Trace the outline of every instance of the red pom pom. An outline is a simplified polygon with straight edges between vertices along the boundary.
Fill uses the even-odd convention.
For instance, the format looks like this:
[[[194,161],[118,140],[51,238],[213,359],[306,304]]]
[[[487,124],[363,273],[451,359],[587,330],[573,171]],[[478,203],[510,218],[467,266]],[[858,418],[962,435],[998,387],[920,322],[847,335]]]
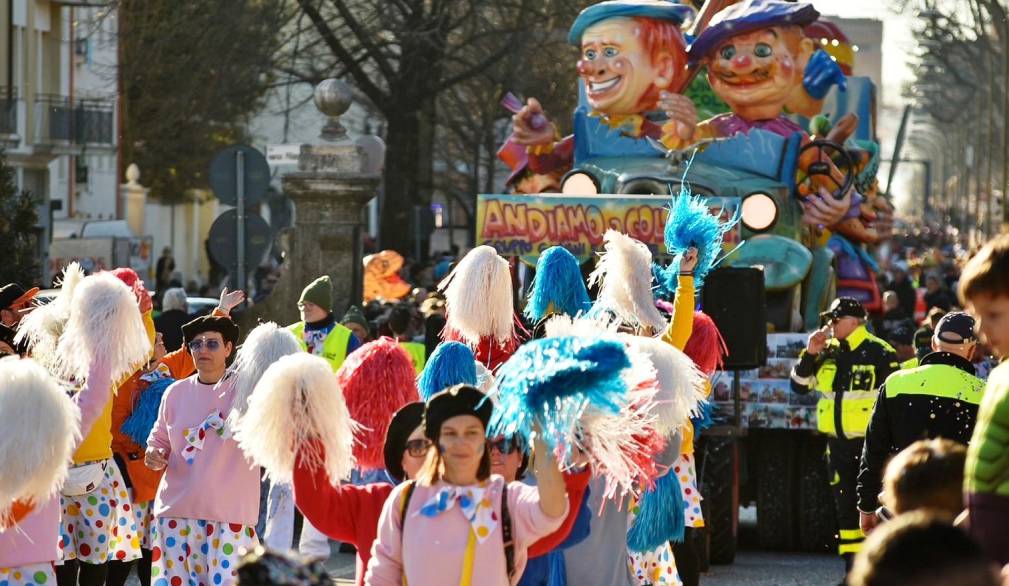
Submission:
[[[419,400],[416,384],[416,373],[410,356],[394,339],[384,337],[364,345],[349,355],[337,373],[338,378],[351,418],[361,426],[354,445],[354,455],[358,466],[363,469],[380,469],[384,467],[383,451],[386,433],[393,414],[406,404]]]
[[[727,348],[723,338],[714,322],[708,315],[701,311],[697,311],[694,315],[692,333],[684,348],[684,353],[691,358],[702,372],[709,377],[722,366],[724,357],[727,352]]]
[[[131,288],[137,300],[140,311],[144,313],[152,309],[153,305],[152,299],[149,293],[146,289],[144,282],[134,270],[129,268],[116,268],[109,272]]]

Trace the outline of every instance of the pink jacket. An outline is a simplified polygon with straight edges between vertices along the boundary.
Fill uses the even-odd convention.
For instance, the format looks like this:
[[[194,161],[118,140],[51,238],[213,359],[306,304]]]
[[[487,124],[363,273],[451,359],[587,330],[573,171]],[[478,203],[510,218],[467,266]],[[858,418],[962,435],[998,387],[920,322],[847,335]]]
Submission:
[[[402,586],[402,579],[405,571],[408,586],[455,586],[460,583],[462,566],[469,534],[469,524],[457,506],[434,517],[427,517],[416,513],[447,484],[440,482],[431,487],[416,486],[407,510],[405,532],[400,512],[405,484],[397,486],[386,501],[379,521],[378,538],[374,544],[365,581],[368,586]],[[563,522],[567,513],[556,518],[547,517],[540,508],[537,488],[518,482],[508,484],[509,511],[512,521],[515,550],[515,575],[510,584],[517,583],[526,565],[528,547],[542,537],[556,530]],[[471,584],[483,586],[508,586],[501,528],[499,524],[487,540],[477,545]],[[503,477],[493,475],[487,494],[499,519]]]
[[[166,390],[159,409],[158,418],[147,441],[148,446],[168,451],[168,464],[156,494],[154,516],[223,522],[254,526],[258,519],[260,492],[260,469],[248,460],[234,439],[218,432],[218,428],[202,426],[211,414],[218,414],[223,421],[229,413],[235,391],[234,378],[224,381],[215,391],[214,386],[199,383],[197,374],[173,384]],[[192,444],[185,437],[186,430],[204,428],[202,447],[192,452],[192,463],[186,462],[185,449]]]
[[[61,506],[59,495],[57,494],[40,504],[14,527],[0,533],[0,568],[9,568],[56,561],[59,555],[59,539]],[[81,412],[80,429],[82,438],[87,436],[107,403],[113,397],[110,369],[104,364],[91,364],[84,387],[73,397]]]

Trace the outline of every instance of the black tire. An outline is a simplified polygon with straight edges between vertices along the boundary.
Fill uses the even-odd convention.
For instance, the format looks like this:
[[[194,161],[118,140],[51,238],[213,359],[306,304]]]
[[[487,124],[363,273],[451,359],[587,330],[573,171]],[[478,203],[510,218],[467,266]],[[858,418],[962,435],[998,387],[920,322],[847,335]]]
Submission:
[[[822,436],[810,434],[800,438],[798,454],[799,486],[797,505],[798,517],[798,548],[804,551],[822,553],[835,553],[837,546],[837,525],[835,508],[827,474],[825,456],[826,439]]]
[[[758,434],[752,434],[748,440],[756,443],[752,452],[758,458],[756,471],[757,493],[757,531],[758,543],[762,549],[785,550],[794,547],[797,519],[794,506],[796,497],[797,479],[795,433],[787,431],[768,431]]]
[[[699,471],[700,491],[707,505],[705,521],[708,529],[709,549],[709,562],[716,565],[733,563],[737,549],[739,502],[739,462],[738,445],[734,438],[710,436],[703,439],[703,460]]]

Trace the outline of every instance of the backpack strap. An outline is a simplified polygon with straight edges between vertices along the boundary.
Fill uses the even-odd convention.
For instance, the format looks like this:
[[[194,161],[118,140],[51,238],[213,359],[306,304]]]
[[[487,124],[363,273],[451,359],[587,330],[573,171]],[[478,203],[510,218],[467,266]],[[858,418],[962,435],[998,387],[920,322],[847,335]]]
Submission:
[[[501,521],[505,558],[508,578],[511,579],[515,571],[515,552],[512,522],[509,509],[508,492],[508,482],[504,482],[501,497]]]

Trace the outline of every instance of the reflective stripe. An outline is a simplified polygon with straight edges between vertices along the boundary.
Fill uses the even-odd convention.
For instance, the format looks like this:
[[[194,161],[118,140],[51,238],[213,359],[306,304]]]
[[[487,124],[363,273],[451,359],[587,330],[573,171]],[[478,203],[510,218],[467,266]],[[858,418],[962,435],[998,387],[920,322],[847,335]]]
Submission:
[[[847,541],[864,539],[865,536],[861,529],[841,529],[839,532],[839,536],[841,540]]]
[[[852,554],[857,554],[862,548],[863,543],[861,541],[854,543],[840,544],[838,549],[839,555]]]
[[[980,404],[984,389],[984,382],[972,375],[954,366],[943,364],[933,364],[895,373],[886,382],[886,394],[888,398],[905,395],[931,396],[957,400],[976,405]]]
[[[796,374],[793,369],[790,376],[791,380],[797,383],[797,384],[812,388],[816,386],[817,378],[816,380],[815,374],[807,377],[802,377]]]

